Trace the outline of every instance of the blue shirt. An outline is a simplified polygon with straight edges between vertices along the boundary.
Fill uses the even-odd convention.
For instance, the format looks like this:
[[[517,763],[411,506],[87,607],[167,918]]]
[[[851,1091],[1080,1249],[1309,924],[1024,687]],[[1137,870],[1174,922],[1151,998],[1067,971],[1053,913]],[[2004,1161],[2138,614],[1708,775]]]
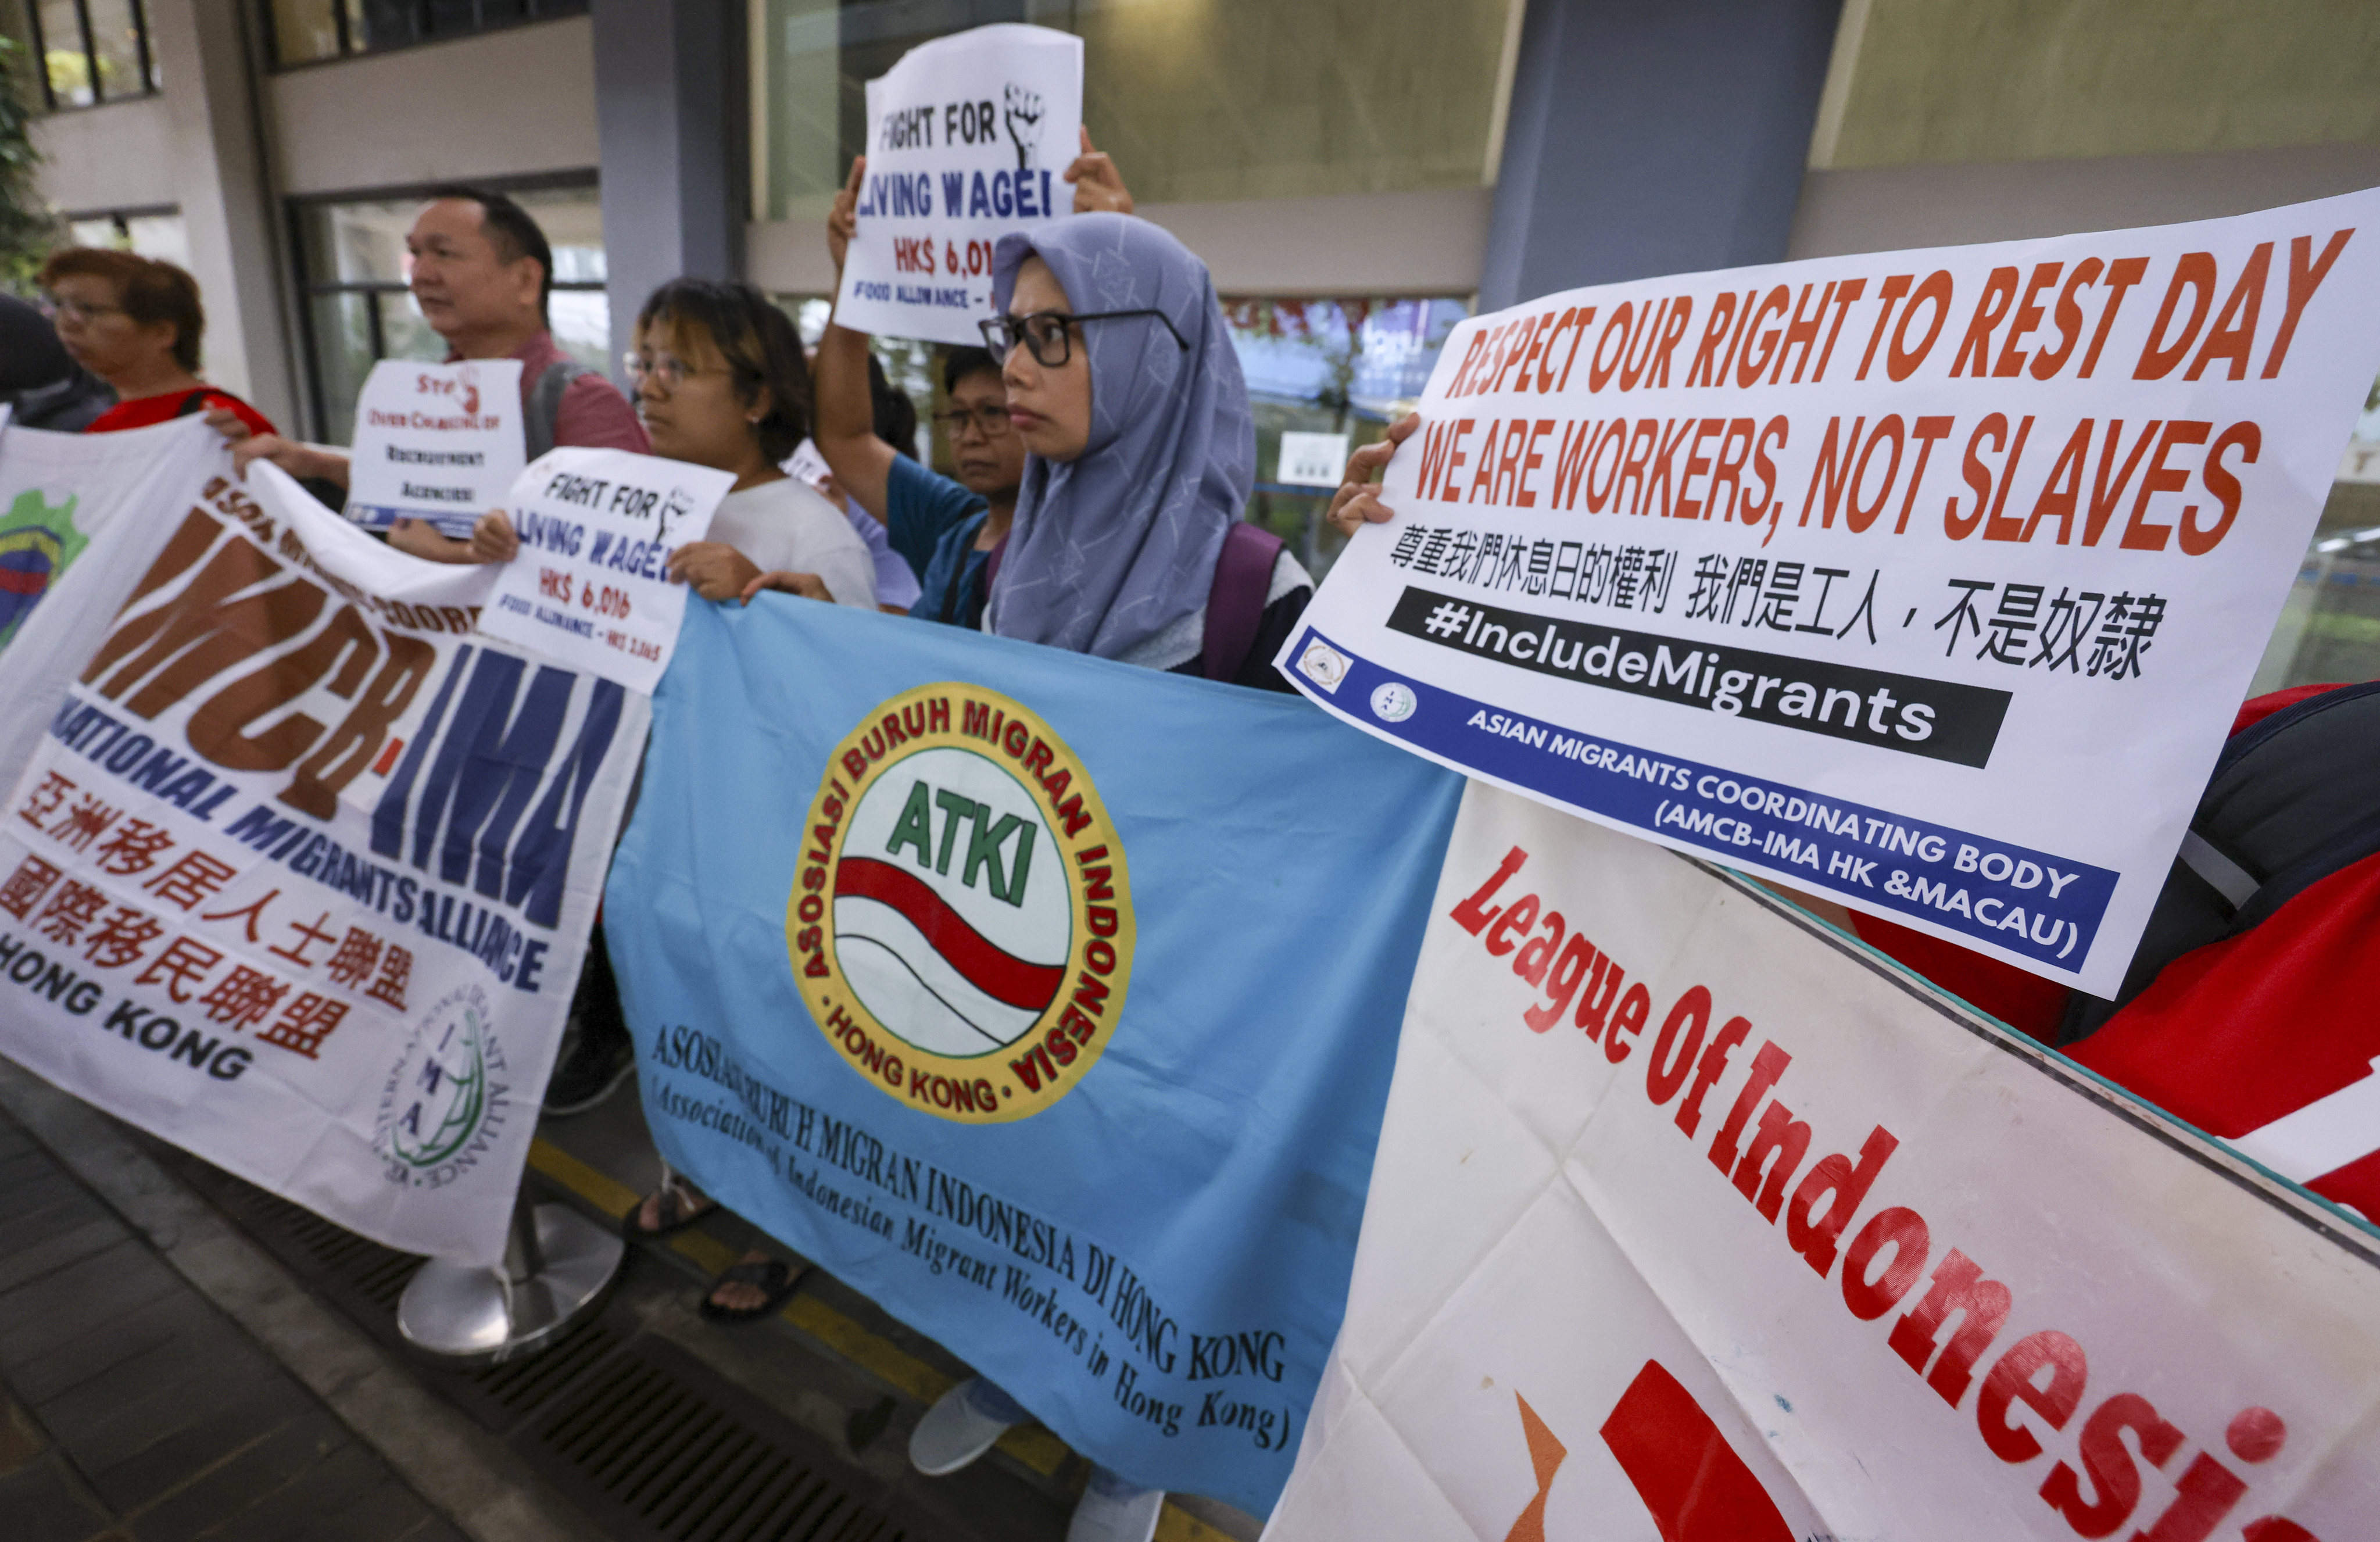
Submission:
[[[953,480],[939,475],[907,456],[896,455],[887,475],[887,525],[891,546],[921,574],[922,595],[911,610],[912,617],[978,628],[986,599],[985,575],[990,553],[973,548],[989,511],[988,501]]]

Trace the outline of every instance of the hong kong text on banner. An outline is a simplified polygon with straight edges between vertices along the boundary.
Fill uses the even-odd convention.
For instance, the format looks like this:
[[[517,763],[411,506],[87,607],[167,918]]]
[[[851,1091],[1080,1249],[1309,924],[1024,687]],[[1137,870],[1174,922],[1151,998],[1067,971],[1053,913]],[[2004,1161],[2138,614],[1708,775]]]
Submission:
[[[2380,362],[2380,191],[2199,224],[1987,246],[1837,258],[1577,290],[1464,323],[1450,340],[1381,493],[1396,517],[1362,533],[1330,576],[1280,662],[1314,699],[1371,732],[1566,809],[1838,898],[2103,995],[2119,981],[2302,554],[2356,412]]]

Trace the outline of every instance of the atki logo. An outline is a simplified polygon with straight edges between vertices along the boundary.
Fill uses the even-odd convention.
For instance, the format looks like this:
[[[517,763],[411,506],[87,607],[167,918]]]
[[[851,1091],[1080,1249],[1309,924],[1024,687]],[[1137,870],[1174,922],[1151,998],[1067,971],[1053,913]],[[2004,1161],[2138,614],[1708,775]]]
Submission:
[[[1135,932],[1124,850],[1085,764],[1047,723],[1016,701],[976,686],[946,683],[923,686],[882,702],[834,750],[809,811],[808,844],[787,904],[786,934],[799,983],[820,1027],[854,1068],[910,1106],[961,1123],[1020,1120],[1053,1105],[1085,1076],[1110,1042],[1125,1000]]]
[[[1647,1360],[1597,1431],[1648,1512],[1664,1542],[1795,1542],[1792,1530],[1752,1470],[1686,1388],[1657,1360]],[[1524,1395],[1514,1394],[1537,1490],[1505,1536],[1505,1542],[1546,1542],[1545,1514],[1554,1483],[1569,1451]]]

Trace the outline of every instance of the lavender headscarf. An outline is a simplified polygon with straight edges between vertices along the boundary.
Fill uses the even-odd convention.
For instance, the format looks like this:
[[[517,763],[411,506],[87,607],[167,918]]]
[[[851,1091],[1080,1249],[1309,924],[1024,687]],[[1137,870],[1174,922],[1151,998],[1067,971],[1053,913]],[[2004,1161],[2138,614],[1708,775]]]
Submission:
[[[1013,528],[987,611],[994,633],[1108,658],[1120,658],[1205,606],[1226,533],[1245,504],[1254,477],[1254,428],[1243,375],[1205,264],[1167,231],[1134,216],[1094,212],[1061,219],[1032,234],[1002,237],[994,256],[994,304],[1006,310],[1018,269],[1030,254],[1043,258],[1077,313],[1161,308],[1189,344],[1186,352],[1156,317],[1094,322],[1076,331],[1075,346],[1087,348],[1092,379],[1092,422],[1086,453],[1068,464],[1028,455]]]

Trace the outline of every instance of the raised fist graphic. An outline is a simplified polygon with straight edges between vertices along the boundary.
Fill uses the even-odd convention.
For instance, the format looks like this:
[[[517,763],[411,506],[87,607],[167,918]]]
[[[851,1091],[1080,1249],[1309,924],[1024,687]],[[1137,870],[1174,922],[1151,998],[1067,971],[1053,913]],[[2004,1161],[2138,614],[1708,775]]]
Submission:
[[[1039,128],[1044,106],[1038,93],[1011,84],[1006,87],[1003,119],[1008,134],[1016,147],[1019,170],[1032,169],[1038,160],[1039,145]]]

